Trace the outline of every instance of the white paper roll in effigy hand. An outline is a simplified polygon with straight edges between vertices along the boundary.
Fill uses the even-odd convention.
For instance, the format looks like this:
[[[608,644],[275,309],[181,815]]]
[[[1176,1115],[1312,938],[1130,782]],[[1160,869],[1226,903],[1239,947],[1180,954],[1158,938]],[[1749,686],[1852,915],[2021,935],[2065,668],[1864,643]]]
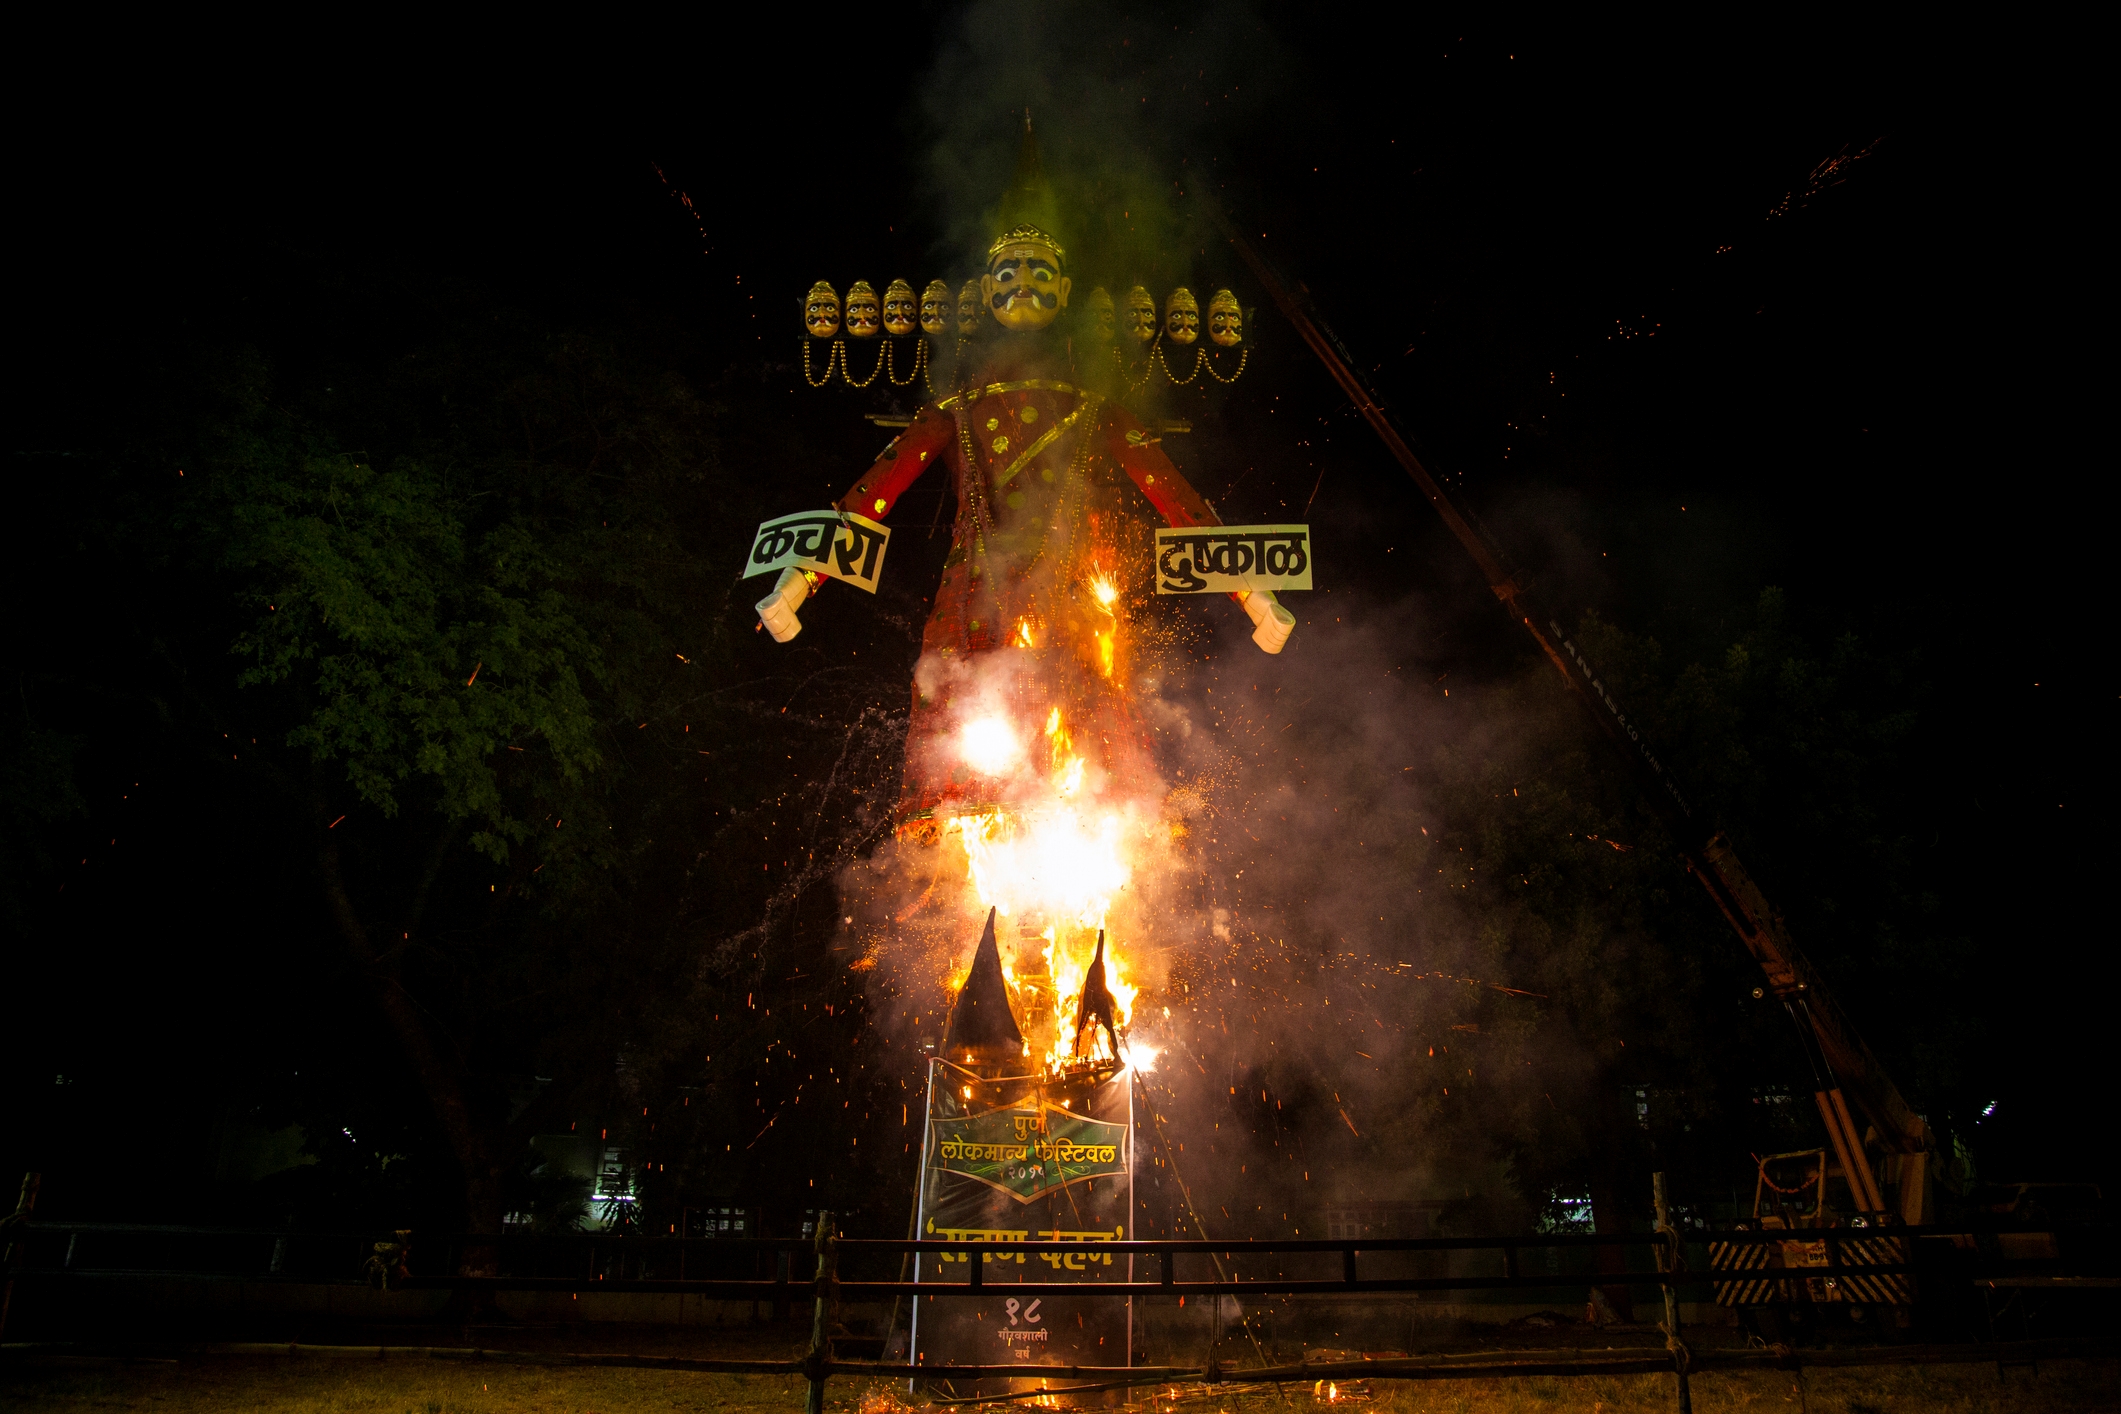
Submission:
[[[762,623],[776,642],[786,643],[799,634],[803,628],[795,610],[808,598],[811,591],[809,580],[801,570],[791,567],[782,570],[772,592],[756,605]]]
[[[1255,625],[1254,640],[1265,653],[1277,654],[1283,649],[1295,626],[1295,618],[1291,612],[1279,604],[1272,591],[1254,590],[1246,595],[1242,605]]]

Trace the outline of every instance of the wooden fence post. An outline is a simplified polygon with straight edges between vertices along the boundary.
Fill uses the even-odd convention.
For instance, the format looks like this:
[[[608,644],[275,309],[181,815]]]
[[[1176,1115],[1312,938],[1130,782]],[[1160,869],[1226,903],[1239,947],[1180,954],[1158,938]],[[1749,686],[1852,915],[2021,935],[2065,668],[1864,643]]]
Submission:
[[[817,1261],[813,1327],[810,1348],[803,1363],[808,1385],[805,1414],[824,1414],[824,1393],[831,1355],[831,1332],[838,1318],[837,1239],[834,1214],[828,1210],[818,1212],[815,1245]]]
[[[790,1299],[788,1287],[792,1274],[792,1254],[784,1249],[778,1249],[773,1253],[774,1267],[774,1277],[777,1287],[773,1294],[772,1321],[777,1324],[786,1320],[790,1314]]]
[[[1688,1367],[1690,1354],[1681,1339],[1677,1277],[1684,1267],[1679,1233],[1671,1224],[1666,1192],[1665,1173],[1653,1173],[1653,1192],[1657,1231],[1661,1239],[1655,1250],[1657,1269],[1664,1278],[1662,1285],[1666,1320],[1661,1324],[1673,1359],[1677,1386],[1677,1407],[1680,1414],[1692,1414]]]

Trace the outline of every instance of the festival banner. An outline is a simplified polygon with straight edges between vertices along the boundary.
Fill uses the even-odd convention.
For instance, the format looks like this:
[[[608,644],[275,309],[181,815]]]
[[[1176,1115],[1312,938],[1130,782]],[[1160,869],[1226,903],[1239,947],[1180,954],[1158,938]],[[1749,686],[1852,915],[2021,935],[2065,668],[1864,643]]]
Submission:
[[[1027,1204],[1047,1193],[1090,1177],[1123,1175],[1127,1127],[1082,1116],[1056,1105],[1039,1106],[1036,1102],[960,1117],[937,1117],[931,1121],[930,1167],[974,1178]]]
[[[1155,531],[1155,579],[1158,594],[1232,593],[1259,590],[1309,590],[1313,587],[1308,524],[1160,528]]]
[[[829,510],[787,516],[761,523],[747,562],[744,578],[792,567],[836,578],[868,592],[875,593],[890,533],[890,527],[856,514]]]
[[[981,1292],[960,1297],[924,1296],[916,1301],[911,1336],[913,1364],[1022,1364],[1024,1380],[951,1381],[951,1391],[960,1395],[1030,1388],[1039,1366],[1131,1364],[1131,1299],[1016,1296],[1010,1289],[1025,1283],[1130,1281],[1133,1259],[1098,1248],[1133,1238],[1132,1089],[1129,1071],[1101,1081],[1013,1082],[1004,1089],[961,1072],[947,1061],[932,1060],[917,1229],[922,1239],[999,1245],[992,1251],[918,1254],[919,1281],[969,1281],[971,1260],[981,1262]],[[1008,1252],[1004,1244],[1023,1241],[1069,1244],[1068,1249],[1038,1253]]]

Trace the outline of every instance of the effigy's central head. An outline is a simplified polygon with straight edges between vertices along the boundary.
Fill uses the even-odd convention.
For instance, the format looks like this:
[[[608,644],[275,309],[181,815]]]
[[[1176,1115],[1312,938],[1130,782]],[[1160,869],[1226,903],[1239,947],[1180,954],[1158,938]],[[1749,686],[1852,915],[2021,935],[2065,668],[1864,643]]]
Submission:
[[[980,282],[981,299],[1001,326],[1016,332],[1035,332],[1050,325],[1067,303],[1071,282],[1062,274],[1063,252],[1054,239],[1036,226],[1019,225],[999,238],[990,248],[987,270]]]

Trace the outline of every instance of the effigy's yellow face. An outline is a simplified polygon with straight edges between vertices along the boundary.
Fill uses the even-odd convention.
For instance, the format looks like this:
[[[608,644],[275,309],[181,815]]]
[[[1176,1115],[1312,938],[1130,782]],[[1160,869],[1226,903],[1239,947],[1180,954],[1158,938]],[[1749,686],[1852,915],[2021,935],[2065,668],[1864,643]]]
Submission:
[[[971,279],[960,289],[957,307],[957,324],[960,335],[969,337],[977,330],[981,303],[981,281]]]
[[[1018,332],[1036,331],[1051,325],[1067,302],[1071,281],[1060,273],[1058,257],[1050,248],[1030,243],[1008,246],[993,257],[980,283],[982,302],[1002,327]]]
[[[865,338],[875,336],[880,326],[880,307],[875,291],[866,281],[858,281],[850,288],[845,305],[846,330],[850,337]]]
[[[1166,301],[1164,332],[1166,338],[1176,344],[1189,345],[1198,339],[1200,316],[1197,300],[1188,289],[1182,287],[1173,291]]]
[[[928,284],[921,297],[919,311],[920,325],[926,334],[939,338],[946,332],[952,313],[953,301],[948,287],[939,279]]]
[[[806,297],[804,321],[806,328],[813,337],[828,339],[837,335],[840,325],[840,307],[837,293],[826,283],[821,281],[813,286]]]
[[[1226,289],[1217,291],[1211,299],[1208,314],[1209,337],[1219,346],[1230,347],[1241,344],[1243,335],[1243,314],[1242,309],[1233,293]]]
[[[1129,291],[1126,302],[1125,321],[1127,331],[1138,343],[1149,344],[1157,335],[1159,323],[1155,301],[1144,287],[1136,286]]]
[[[1110,293],[1102,287],[1095,287],[1088,298],[1088,305],[1091,315],[1091,334],[1100,343],[1111,343],[1116,336],[1116,308]]]
[[[885,293],[883,304],[883,324],[885,332],[895,337],[910,335],[917,326],[917,299],[910,285],[905,280],[894,280]]]

